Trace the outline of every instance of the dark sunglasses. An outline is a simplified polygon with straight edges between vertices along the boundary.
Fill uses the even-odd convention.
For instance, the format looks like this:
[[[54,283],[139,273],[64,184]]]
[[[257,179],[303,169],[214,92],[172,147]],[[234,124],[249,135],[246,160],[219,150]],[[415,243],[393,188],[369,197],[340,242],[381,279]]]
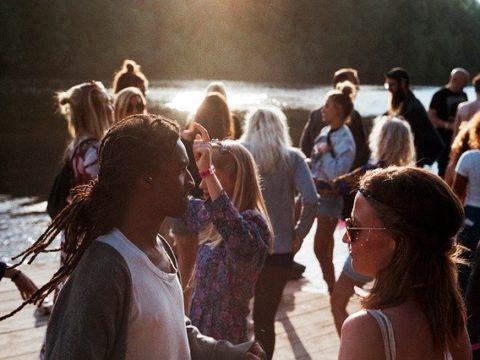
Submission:
[[[354,243],[358,238],[360,231],[365,230],[386,230],[386,228],[370,227],[356,227],[354,226],[354,222],[352,218],[347,218],[346,220],[345,218],[346,232],[350,243]]]
[[[138,102],[140,103],[136,103],[135,107],[132,103],[129,103],[127,107],[127,111],[128,113],[132,113],[135,109],[138,112],[142,112],[145,110],[146,106],[143,102]]]

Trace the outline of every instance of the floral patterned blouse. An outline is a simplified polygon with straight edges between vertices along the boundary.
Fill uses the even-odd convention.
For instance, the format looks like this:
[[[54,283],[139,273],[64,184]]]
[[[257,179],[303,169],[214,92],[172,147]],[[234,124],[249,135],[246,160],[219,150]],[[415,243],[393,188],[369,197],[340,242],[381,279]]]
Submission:
[[[247,316],[249,312],[248,304],[254,293],[255,284],[263,266],[271,240],[271,234],[263,217],[257,211],[249,210],[239,213],[226,194],[224,192],[214,201],[204,201],[191,198],[187,212],[187,224],[192,232],[198,233],[212,222],[223,239],[221,243],[215,246],[205,243],[200,246],[196,260],[195,285],[190,314],[191,321],[203,334],[218,339],[224,339],[236,344],[247,341]]]

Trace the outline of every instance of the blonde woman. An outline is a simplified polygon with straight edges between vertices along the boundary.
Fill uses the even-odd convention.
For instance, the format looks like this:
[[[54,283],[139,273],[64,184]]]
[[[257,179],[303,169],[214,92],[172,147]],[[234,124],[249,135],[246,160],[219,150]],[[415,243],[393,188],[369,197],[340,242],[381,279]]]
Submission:
[[[196,132],[195,124],[199,124],[204,127],[212,138],[220,140],[233,139],[233,128],[232,117],[225,98],[223,94],[218,92],[206,93],[205,99],[199,107],[192,121],[186,125],[186,129],[182,134],[182,140],[186,148],[190,161],[188,168],[195,182],[195,186],[190,195],[197,197],[201,197],[203,192],[199,187],[201,180],[194,158],[192,146]],[[173,219],[172,224],[171,232],[174,236],[180,269],[183,276],[182,283],[185,293],[185,306],[187,314],[190,305],[191,289],[190,285],[194,283],[191,281],[197,253],[198,243],[198,239],[196,235],[191,233],[185,225],[183,219]]]
[[[138,88],[134,87],[127,87],[119,92],[115,97],[114,105],[115,123],[116,123],[130,115],[141,114],[147,114],[146,104],[146,100],[143,94]]]
[[[405,121],[397,117],[384,116],[377,121],[369,137],[369,144],[372,155],[371,163],[356,169],[350,173],[335,179],[331,182],[322,186],[318,186],[318,191],[323,196],[328,196],[330,192],[335,195],[351,193],[356,191],[360,177],[368,171],[379,167],[396,166],[413,166],[416,160],[413,135],[409,124]],[[346,309],[350,298],[354,293],[354,286],[361,287],[374,279],[361,275],[354,271],[351,265],[351,258],[347,257],[342,272],[334,287],[331,298],[331,307],[337,331],[339,335],[343,323],[348,316]]]
[[[92,81],[74,86],[68,90],[59,92],[56,95],[59,111],[67,121],[71,141],[64,153],[63,169],[56,179],[50,195],[47,210],[52,219],[67,205],[67,197],[70,189],[78,185],[86,184],[98,174],[98,157],[97,153],[100,140],[113,122],[113,107],[107,91],[101,82]]]
[[[70,188],[80,185],[86,184],[97,176],[98,172],[98,152],[100,141],[113,122],[113,107],[109,96],[104,86],[101,82],[91,81],[74,86],[68,90],[56,94],[60,112],[65,118],[68,124],[68,129],[72,139],[64,154],[64,162],[71,170]],[[52,217],[53,219],[67,204],[67,198],[62,207],[55,211]],[[63,263],[65,253],[61,252],[61,263]]]
[[[187,213],[187,223],[191,231],[199,234],[200,245],[197,257],[195,276],[195,290],[193,296],[190,315],[193,324],[205,334],[217,339],[225,339],[235,344],[247,341],[247,316],[249,312],[248,304],[253,295],[256,282],[261,270],[271,242],[271,234],[267,212],[259,185],[255,163],[250,153],[241,145],[233,141],[211,142],[207,131],[196,123],[195,128],[202,134],[200,139],[195,140],[193,150],[196,163],[202,180],[200,187],[203,192],[203,200],[195,199],[191,200]]]
[[[286,116],[278,108],[262,108],[256,110],[247,117],[245,133],[241,139],[242,144],[251,152],[258,166],[262,180],[262,193],[264,197],[274,233],[274,240],[273,253],[268,256],[255,288],[255,292],[253,316],[255,328],[255,338],[261,342],[266,352],[268,360],[272,358],[275,344],[274,322],[276,313],[281,300],[283,291],[289,277],[293,263],[293,257],[300,247],[303,240],[310,230],[316,215],[317,196],[311,174],[305,160],[305,156],[298,150],[293,148],[289,134]],[[298,223],[294,221],[295,198],[295,191],[300,192],[302,209]]]

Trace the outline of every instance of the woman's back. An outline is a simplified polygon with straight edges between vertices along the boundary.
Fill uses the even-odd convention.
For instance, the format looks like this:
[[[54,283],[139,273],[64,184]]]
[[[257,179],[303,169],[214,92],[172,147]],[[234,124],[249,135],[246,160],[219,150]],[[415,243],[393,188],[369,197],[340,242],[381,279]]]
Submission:
[[[297,190],[301,193],[305,214],[301,217],[306,219],[300,222],[298,226],[300,233],[307,232],[315,215],[317,197],[309,169],[305,162],[303,154],[298,150],[291,148],[284,149],[285,161],[280,161],[273,171],[265,172],[261,172],[262,184],[262,192],[269,215],[275,237],[274,244],[274,253],[289,253],[293,235],[295,228],[294,208],[295,204],[295,194]]]
[[[466,350],[469,344],[458,347],[463,350],[456,353],[454,348],[452,353],[442,354],[434,344],[432,333],[429,325],[428,320],[418,304],[414,302],[408,302],[398,306],[380,310],[373,310],[361,311],[354,314],[346,321],[342,330],[342,344],[340,351],[339,359],[384,359],[388,360],[403,359],[415,360],[436,359],[440,360],[451,359],[470,359]],[[392,325],[394,341],[387,334],[388,322]],[[393,356],[388,358],[389,348]],[[382,336],[382,327],[386,329]],[[463,341],[469,341],[464,337]]]

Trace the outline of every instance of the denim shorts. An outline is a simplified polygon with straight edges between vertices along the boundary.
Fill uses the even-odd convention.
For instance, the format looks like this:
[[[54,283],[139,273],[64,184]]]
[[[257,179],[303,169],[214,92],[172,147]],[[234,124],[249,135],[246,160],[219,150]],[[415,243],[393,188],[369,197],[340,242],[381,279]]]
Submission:
[[[360,274],[353,269],[352,260],[350,254],[345,261],[342,271],[344,273],[351,279],[356,283],[360,285],[363,285],[374,280],[371,277]]]

